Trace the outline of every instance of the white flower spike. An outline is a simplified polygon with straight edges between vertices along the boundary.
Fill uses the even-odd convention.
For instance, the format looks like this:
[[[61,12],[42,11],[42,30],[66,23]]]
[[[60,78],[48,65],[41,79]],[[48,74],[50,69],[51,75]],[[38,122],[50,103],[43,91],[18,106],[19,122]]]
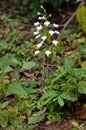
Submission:
[[[46,53],[45,54],[48,56],[52,53],[50,52],[52,51],[48,50],[44,52]]]
[[[44,22],[44,24],[47,28],[50,23],[49,21],[45,21],[47,22]]]
[[[33,53],[36,55],[40,53],[41,52],[38,50]]]
[[[58,43],[58,41],[57,40],[53,40],[52,42],[56,47]]]
[[[46,34],[45,36],[42,36],[41,38],[44,42],[47,38]]]

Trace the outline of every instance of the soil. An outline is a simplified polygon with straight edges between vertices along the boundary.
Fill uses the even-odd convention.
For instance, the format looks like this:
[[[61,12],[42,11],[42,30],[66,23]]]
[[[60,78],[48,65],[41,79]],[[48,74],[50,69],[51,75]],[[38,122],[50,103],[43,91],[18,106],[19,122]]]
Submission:
[[[78,122],[76,123],[80,124],[84,122],[79,120],[73,119],[63,119],[63,120],[59,122],[55,122],[54,124],[54,122],[49,124],[47,122],[47,126],[46,124],[38,125],[36,128],[36,130],[72,130],[72,128],[74,128],[72,124],[72,122]],[[86,126],[84,126],[83,129],[79,129],[82,130],[86,130]],[[77,129],[76,128],[76,130],[77,130]]]

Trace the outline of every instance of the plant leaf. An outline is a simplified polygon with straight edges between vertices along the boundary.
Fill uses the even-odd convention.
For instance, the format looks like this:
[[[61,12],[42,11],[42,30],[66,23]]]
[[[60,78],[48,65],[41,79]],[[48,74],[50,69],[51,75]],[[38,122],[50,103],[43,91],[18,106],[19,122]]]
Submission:
[[[62,97],[63,99],[70,100],[71,100],[71,96],[65,93],[63,93],[59,96]]]
[[[32,69],[36,64],[36,63],[32,61],[28,62],[25,62],[24,60],[22,68],[26,70]]]
[[[62,98],[59,96],[58,97],[58,102],[61,107],[65,106],[64,105],[64,102]]]
[[[79,93],[84,94],[86,94],[86,82],[84,81],[80,81],[78,85],[79,85],[78,88]]]
[[[28,118],[28,124],[35,124],[43,120],[45,116],[45,114],[37,116],[32,116]]]
[[[23,87],[22,87],[20,83],[14,82],[16,83],[13,83],[8,86],[7,95],[7,96],[13,94],[19,96],[21,98],[27,98],[28,96],[26,92]]]

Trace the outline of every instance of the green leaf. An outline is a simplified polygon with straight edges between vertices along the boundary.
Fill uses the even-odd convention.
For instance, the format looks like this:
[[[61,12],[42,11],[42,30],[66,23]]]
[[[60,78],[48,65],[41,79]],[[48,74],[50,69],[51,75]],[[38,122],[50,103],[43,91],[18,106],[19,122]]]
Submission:
[[[78,123],[76,122],[72,122],[72,125],[77,128],[78,127]]]
[[[64,102],[62,98],[59,96],[58,97],[58,102],[61,107],[65,106],[64,105]]]
[[[12,71],[13,70],[12,67],[8,66],[5,68],[4,69],[4,73],[7,73]]]
[[[53,86],[54,83],[64,76],[64,75],[68,72],[64,70],[64,71],[59,74],[58,73],[56,77],[52,79],[50,86]]]
[[[37,116],[32,116],[28,118],[28,124],[35,124],[43,120],[45,116],[46,115],[41,115]]]
[[[19,96],[21,98],[27,98],[28,96],[26,92],[23,87],[22,87],[20,83],[14,82],[16,83],[13,83],[8,86],[7,95],[7,96],[13,94]]]
[[[63,93],[59,95],[61,96],[59,97],[63,97],[62,98],[67,100],[71,100],[71,96],[65,93]]]
[[[84,94],[86,94],[86,82],[84,81],[80,81],[78,85],[78,89],[79,93]]]
[[[4,109],[5,108],[9,105],[10,101],[7,101],[3,103],[0,105],[0,108]]]
[[[28,130],[33,130],[35,127],[34,123],[33,125],[29,125],[27,129]]]
[[[57,92],[52,90],[52,91],[49,90],[48,92],[44,93],[44,94],[39,100],[37,104],[37,108],[41,109],[41,108],[51,102],[53,98],[57,97]]]
[[[31,61],[29,62],[25,62],[24,60],[22,68],[26,70],[32,69],[36,64],[36,63]]]
[[[73,68],[74,64],[73,60],[69,58],[65,58],[64,63],[65,67],[68,69],[69,69]]]
[[[7,114],[4,114],[0,115],[0,125],[2,128],[6,128],[8,123],[8,115]]]
[[[86,68],[86,61],[82,61],[84,62],[81,62],[81,66],[82,68]]]

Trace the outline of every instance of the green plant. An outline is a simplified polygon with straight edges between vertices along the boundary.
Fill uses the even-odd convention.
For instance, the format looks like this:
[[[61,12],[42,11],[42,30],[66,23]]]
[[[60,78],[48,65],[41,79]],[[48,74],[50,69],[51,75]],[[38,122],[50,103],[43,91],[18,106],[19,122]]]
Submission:
[[[86,32],[86,6],[84,5],[80,7],[77,11],[76,18],[79,23],[80,24],[82,29],[85,34]]]
[[[86,130],[84,129],[85,123],[78,124],[77,122],[72,122],[72,126],[75,127],[71,129],[74,130]]]
[[[86,76],[86,69],[78,68],[73,68],[73,66],[69,67],[69,65],[67,65],[71,63],[68,63],[67,62],[66,68],[62,67],[58,67],[58,71],[56,72],[55,73],[52,77],[50,81],[50,84],[46,87],[45,91],[46,91],[38,101],[37,106],[38,109],[43,109],[45,106],[48,110],[48,113],[52,113],[56,111],[54,110],[57,110],[57,114],[60,107],[69,106],[69,110],[71,107],[72,101],[73,103],[77,101],[79,101],[77,100],[81,97],[80,96],[86,95],[86,82],[85,84]],[[54,119],[56,116],[56,114],[52,116],[55,116]]]

